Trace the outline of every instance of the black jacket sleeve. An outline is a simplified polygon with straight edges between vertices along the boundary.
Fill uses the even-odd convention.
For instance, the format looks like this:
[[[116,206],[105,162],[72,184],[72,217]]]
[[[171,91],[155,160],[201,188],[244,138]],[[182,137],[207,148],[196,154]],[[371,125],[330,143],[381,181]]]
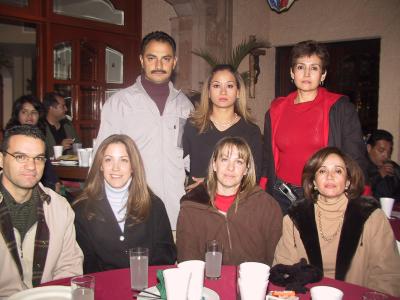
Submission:
[[[271,187],[272,187],[275,181],[275,165],[273,153],[272,148],[272,135],[271,126],[270,111],[268,110],[265,115],[264,132],[263,150],[262,157],[263,161],[262,168],[262,177],[266,177],[268,180],[268,185],[267,191],[271,191]]]
[[[262,139],[261,132],[258,126],[254,124],[254,129],[251,136],[249,140],[250,147],[252,150],[253,157],[256,170],[256,175],[257,181],[258,183],[260,179],[262,174],[262,163],[263,165],[262,158],[263,153],[262,144]]]
[[[366,146],[363,140],[361,126],[358,115],[354,105],[349,100],[348,96],[342,96],[331,108],[329,115],[330,119],[329,124],[329,133],[328,142],[329,146],[333,146],[337,147],[354,159],[360,166],[366,178],[368,178],[367,171],[368,166]]]
[[[173,238],[169,219],[164,205],[162,201],[159,198],[155,197],[152,199],[153,219],[153,232],[152,251],[149,263],[151,265],[170,265],[176,263],[176,247]]]
[[[98,262],[98,257],[97,259],[95,248],[93,247],[89,232],[85,229],[89,228],[86,225],[88,221],[86,217],[83,212],[84,211],[84,207],[83,203],[74,206],[75,216],[75,222],[76,238],[79,245],[84,255],[83,270],[84,274],[98,272],[104,270],[100,266]]]

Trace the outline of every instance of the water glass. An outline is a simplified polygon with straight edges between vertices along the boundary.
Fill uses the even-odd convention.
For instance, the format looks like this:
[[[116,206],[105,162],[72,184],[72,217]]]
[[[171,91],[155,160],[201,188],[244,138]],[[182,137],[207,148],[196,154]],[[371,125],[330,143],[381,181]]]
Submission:
[[[130,262],[131,286],[132,290],[142,290],[148,287],[148,268],[149,252],[148,248],[141,247],[137,247],[129,250]]]
[[[93,276],[87,275],[83,275],[81,276],[77,276],[72,278],[71,280],[72,300],[94,300],[95,288],[95,277]]]
[[[79,166],[85,167],[89,167],[91,152],[86,149],[78,149],[78,154]]]
[[[73,153],[77,155],[78,154],[78,150],[81,149],[82,149],[82,144],[80,143],[74,143],[73,146]]]
[[[206,241],[205,267],[205,276],[209,279],[219,279],[221,276],[222,254],[222,245],[216,240]]]

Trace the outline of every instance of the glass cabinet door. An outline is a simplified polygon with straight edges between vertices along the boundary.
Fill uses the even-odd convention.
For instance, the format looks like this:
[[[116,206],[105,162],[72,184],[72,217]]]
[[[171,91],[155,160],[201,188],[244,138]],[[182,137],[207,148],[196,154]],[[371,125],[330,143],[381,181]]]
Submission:
[[[53,72],[53,78],[57,80],[71,80],[71,74],[72,68],[71,64],[72,60],[72,47],[70,42],[61,42],[63,43],[56,44],[53,49],[53,65],[54,63]]]
[[[140,72],[140,67],[137,61],[138,54],[137,45],[133,44],[132,39],[87,29],[76,29],[66,26],[54,26],[52,31],[53,57],[53,71],[51,75],[51,89],[59,91],[66,96],[69,114],[73,119],[73,123],[83,143],[84,148],[92,145],[92,139],[96,137],[100,123],[101,109],[107,98],[120,89],[131,85],[136,77]]]
[[[122,53],[116,50],[109,47],[106,47],[105,51],[106,53],[106,82],[109,83],[113,83],[122,84],[123,82],[123,59],[124,57]]]

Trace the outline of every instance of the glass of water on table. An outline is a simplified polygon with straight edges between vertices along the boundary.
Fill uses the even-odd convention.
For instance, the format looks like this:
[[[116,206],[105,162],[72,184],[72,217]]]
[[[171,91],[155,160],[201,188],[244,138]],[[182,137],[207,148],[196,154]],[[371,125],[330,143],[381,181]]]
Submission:
[[[77,276],[72,278],[71,280],[72,300],[94,300],[95,288],[95,277],[93,276],[87,275],[83,275],[81,276]]]
[[[221,244],[216,240],[206,241],[205,267],[205,275],[207,279],[219,279],[221,276],[222,254],[222,244]]]
[[[140,291],[148,287],[148,270],[149,252],[149,248],[139,247],[129,249],[130,261],[131,286],[132,290]]]

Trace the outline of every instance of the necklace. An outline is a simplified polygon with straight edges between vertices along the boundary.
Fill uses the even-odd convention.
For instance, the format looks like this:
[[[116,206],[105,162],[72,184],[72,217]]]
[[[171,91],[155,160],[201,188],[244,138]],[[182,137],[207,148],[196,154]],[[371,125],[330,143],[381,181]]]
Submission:
[[[219,127],[226,128],[232,126],[237,121],[238,117],[237,113],[234,113],[234,116],[232,120],[225,122],[218,122],[212,117],[210,117],[210,119],[213,123]]]
[[[338,227],[335,232],[331,235],[329,236],[324,233],[322,223],[321,211],[319,207],[318,206],[317,213],[319,229],[319,232],[321,236],[322,239],[327,242],[330,242],[335,239],[335,238],[339,233],[341,229],[343,223],[344,217],[344,212],[342,216],[340,216],[341,219],[339,223]]]

